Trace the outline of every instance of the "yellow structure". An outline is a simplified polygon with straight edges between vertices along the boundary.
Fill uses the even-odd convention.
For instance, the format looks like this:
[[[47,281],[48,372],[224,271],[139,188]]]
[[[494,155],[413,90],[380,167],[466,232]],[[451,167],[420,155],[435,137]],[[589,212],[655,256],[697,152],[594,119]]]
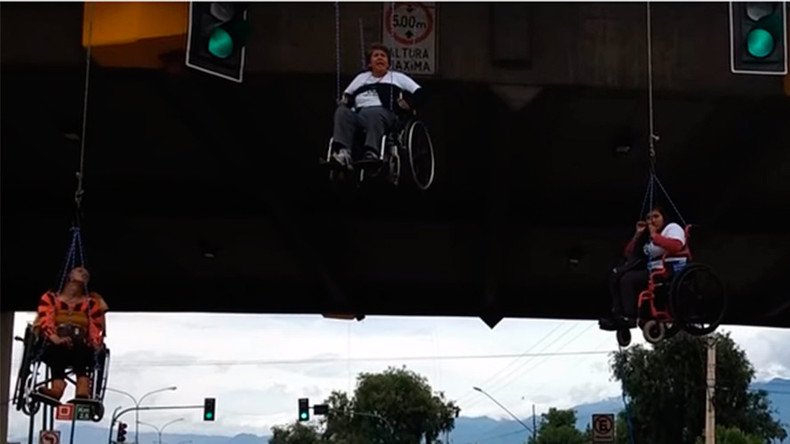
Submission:
[[[189,2],[85,2],[84,7],[82,44],[86,47],[90,46],[93,59],[102,66],[137,68],[160,68],[164,66],[161,55],[175,51],[185,51]]]

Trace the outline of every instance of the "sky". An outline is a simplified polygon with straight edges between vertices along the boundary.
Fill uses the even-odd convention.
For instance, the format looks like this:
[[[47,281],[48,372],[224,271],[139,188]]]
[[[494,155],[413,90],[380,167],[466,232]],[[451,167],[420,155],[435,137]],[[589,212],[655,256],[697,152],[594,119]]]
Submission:
[[[216,397],[216,422],[203,422],[201,409],[140,411],[140,420],[160,427],[172,420],[183,419],[166,427],[167,432],[233,436],[240,433],[269,434],[271,426],[295,421],[298,398],[309,397],[312,405],[325,399],[333,390],[353,392],[358,372],[381,372],[388,367],[406,367],[426,377],[430,385],[461,406],[461,416],[488,416],[499,419],[510,416],[472,386],[480,387],[521,418],[531,416],[533,403],[539,415],[550,407],[565,408],[620,395],[619,384],[611,379],[609,359],[617,344],[613,333],[600,331],[596,322],[534,319],[505,319],[492,330],[478,318],[392,317],[368,317],[360,322],[322,318],[318,315],[269,315],[178,313],[112,313],[107,314],[108,335],[106,342],[111,351],[109,388],[123,391],[138,399],[146,393],[174,385],[178,388],[147,396],[140,405],[155,406],[202,405],[204,397]],[[732,326],[724,326],[755,367],[758,381],[790,376],[790,330]],[[110,414],[117,406],[133,406],[130,396],[108,391],[104,400],[107,413],[100,426],[108,427]],[[26,436],[27,417],[11,408],[9,436]],[[20,312],[15,315],[14,335],[23,336],[25,325],[35,317],[33,312]],[[21,343],[15,340],[12,358],[12,391],[21,354]],[[74,389],[70,385],[63,399],[71,399]],[[120,419],[133,424],[133,412]],[[645,343],[640,334],[634,334],[634,343]],[[154,430],[142,425],[141,432]]]

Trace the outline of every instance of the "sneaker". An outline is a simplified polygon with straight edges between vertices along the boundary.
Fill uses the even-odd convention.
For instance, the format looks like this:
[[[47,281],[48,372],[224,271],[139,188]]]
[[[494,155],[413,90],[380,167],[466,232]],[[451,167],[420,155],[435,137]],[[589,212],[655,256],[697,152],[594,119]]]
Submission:
[[[342,166],[347,167],[351,165],[352,161],[352,156],[350,150],[346,148],[341,148],[332,154],[333,160]]]
[[[365,151],[363,158],[363,160],[368,161],[377,161],[379,160],[379,156],[377,152],[373,150],[369,149]]]

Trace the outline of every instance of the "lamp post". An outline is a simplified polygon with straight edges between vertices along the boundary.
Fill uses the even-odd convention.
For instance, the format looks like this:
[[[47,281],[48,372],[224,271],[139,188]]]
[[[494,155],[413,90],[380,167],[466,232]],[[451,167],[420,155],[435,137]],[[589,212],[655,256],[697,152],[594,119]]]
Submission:
[[[473,389],[485,395],[489,398],[504,410],[529,432],[534,434],[534,431],[529,427],[515,415],[499,402],[489,394],[482,389],[478,387],[473,387]]]
[[[158,436],[158,444],[162,444],[162,435],[166,427],[176,422],[184,420],[183,416],[182,418],[180,418],[176,419],[164,424],[161,428],[149,423],[141,421],[138,422],[141,424],[146,425],[151,427],[157,430]]]
[[[135,397],[129,393],[125,391],[108,387],[105,389],[108,391],[114,392],[125,395],[132,399],[135,404],[136,409],[135,412],[135,444],[139,444],[139,408],[144,398],[150,395],[164,391],[172,391],[177,389],[177,386],[171,386],[151,391],[145,394],[140,397],[139,402]]]

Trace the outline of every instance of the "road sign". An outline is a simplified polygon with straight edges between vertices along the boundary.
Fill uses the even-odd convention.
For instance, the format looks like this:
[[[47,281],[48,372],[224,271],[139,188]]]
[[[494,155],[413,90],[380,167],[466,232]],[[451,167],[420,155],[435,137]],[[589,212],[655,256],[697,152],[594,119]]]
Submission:
[[[603,443],[613,443],[615,438],[615,419],[613,414],[593,414],[592,417],[593,441],[594,444]]]
[[[42,430],[40,434],[39,444],[60,444],[60,431]]]
[[[55,420],[66,420],[71,421],[73,417],[74,411],[74,404],[61,404],[57,406],[56,411]]]
[[[392,2],[385,4],[383,11],[383,43],[391,49],[392,55],[391,66],[394,70],[417,75],[431,75],[436,73],[436,38],[437,24],[436,7],[433,2]]]
[[[92,406],[89,404],[75,404],[75,420],[91,420],[92,412]]]

